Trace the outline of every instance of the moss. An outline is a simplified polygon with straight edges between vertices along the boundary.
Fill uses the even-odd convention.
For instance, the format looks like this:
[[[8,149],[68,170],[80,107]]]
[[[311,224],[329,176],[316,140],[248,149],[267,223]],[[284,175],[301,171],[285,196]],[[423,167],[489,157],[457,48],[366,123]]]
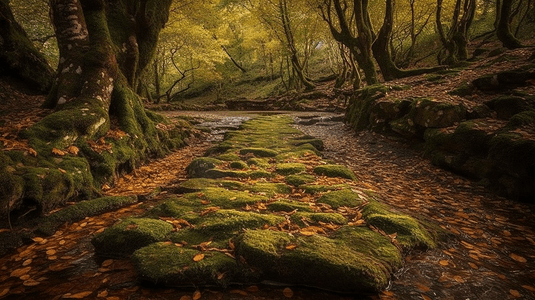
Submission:
[[[371,257],[355,250],[346,244],[340,241],[317,235],[309,237],[294,237],[286,233],[263,230],[250,230],[241,236],[237,244],[236,254],[243,257],[248,266],[263,270],[264,276],[268,279],[291,283],[311,286],[322,287],[343,292],[377,291],[386,287],[390,277],[389,270],[394,268],[375,257]],[[292,250],[284,249],[290,243],[298,246]]]
[[[311,212],[313,211],[309,204],[288,200],[280,200],[273,202],[268,205],[268,209],[269,211],[278,212],[291,212],[295,210],[299,211],[300,212]]]
[[[303,220],[304,219],[310,224],[316,224],[320,222],[339,225],[346,225],[348,222],[346,218],[342,215],[337,213],[317,213],[301,212],[297,212],[291,216],[292,222],[301,226],[306,226]]]
[[[304,184],[311,183],[315,181],[315,177],[311,175],[305,174],[298,174],[294,175],[290,175],[286,177],[286,182],[294,186],[299,186]]]
[[[268,214],[262,214],[251,212],[246,212],[222,209],[206,215],[198,225],[197,223],[195,229],[204,233],[209,233],[213,234],[217,237],[230,234],[236,234],[243,229],[251,229],[262,228],[264,225],[275,226],[285,221],[284,217]]]
[[[280,154],[276,151],[271,149],[261,148],[244,148],[239,150],[239,153],[242,155],[252,154],[257,157],[274,157]]]
[[[179,186],[181,191],[190,192],[199,191],[204,188],[211,187],[221,187],[229,189],[240,190],[244,190],[244,184],[240,182],[236,181],[226,180],[217,180],[205,178],[193,178],[181,183]]]
[[[217,188],[207,188],[203,189],[201,194],[197,193],[187,194],[184,197],[188,199],[194,200],[196,199],[210,201],[212,206],[218,206],[222,208],[239,208],[259,202],[265,202],[269,199],[266,196],[252,195],[247,192],[243,191],[232,191],[222,188]]]
[[[132,257],[136,270],[142,279],[156,284],[177,285],[190,285],[195,286],[216,285],[224,287],[228,286],[233,279],[235,280],[240,272],[235,260],[222,253],[216,252],[205,252],[202,261],[194,262],[193,257],[201,252],[197,250],[181,248],[174,245],[166,245],[162,243],[156,243],[140,249],[135,252]],[[224,277],[219,275],[224,273]]]
[[[321,196],[317,201],[317,203],[324,203],[330,205],[333,209],[337,209],[342,206],[351,207],[361,206],[364,202],[357,193],[354,192],[349,189],[341,189],[343,190],[333,191],[329,192]]]
[[[245,162],[241,161],[232,161],[229,166],[233,169],[237,169],[241,170],[249,168],[248,167],[248,166]]]
[[[280,163],[282,164],[277,164],[275,168],[276,172],[282,175],[288,175],[300,173],[306,171],[306,167],[304,164],[298,163]]]
[[[455,95],[463,97],[468,96],[473,94],[474,90],[474,86],[466,82],[463,82],[462,84],[453,90],[448,93],[451,95]]]
[[[247,160],[247,164],[250,166],[254,165],[259,167],[266,168],[270,166],[270,165],[267,159],[263,158],[251,158]]]
[[[190,163],[186,169],[187,172],[190,177],[204,177],[207,171],[214,168],[222,163],[221,161],[214,158],[204,157],[199,157],[201,158],[197,158]]]
[[[260,182],[252,185],[247,185],[246,184],[245,189],[251,191],[251,192],[262,193],[268,196],[268,197],[272,197],[276,194],[287,194],[291,193],[292,189],[287,185],[283,183],[264,183]]]
[[[228,153],[224,153],[217,156],[215,158],[222,161],[240,161],[241,158],[236,153],[230,152],[226,152]]]
[[[158,220],[143,218],[130,218],[124,220],[118,224],[106,229],[105,231],[95,236],[92,240],[96,252],[100,255],[114,257],[120,257],[130,255],[136,250],[159,241],[163,241],[168,238],[173,229],[172,225],[166,222]]]
[[[527,126],[535,127],[535,110],[527,110],[514,115],[510,118],[507,124],[507,128],[515,129]]]
[[[82,220],[87,217],[99,215],[137,202],[136,197],[103,197],[97,199],[82,201],[67,207],[51,215],[41,218],[38,222],[38,232],[48,235],[52,235],[59,226],[65,223],[70,223]]]
[[[322,140],[313,138],[309,138],[311,139],[302,139],[291,142],[292,145],[296,146],[300,146],[305,144],[309,144],[313,146],[316,150],[321,151],[325,150],[324,149],[324,145]]]
[[[333,177],[339,177],[354,180],[356,180],[356,177],[353,172],[346,167],[345,166],[337,165],[321,165],[314,168],[314,173],[315,173],[322,176]]]
[[[437,245],[435,239],[435,237],[430,234],[419,221],[409,216],[393,212],[386,206],[375,201],[372,201],[364,207],[362,213],[367,224],[372,225],[382,230],[388,234],[398,233],[396,238],[400,245],[406,249],[410,249],[415,247],[422,248],[435,248]]]
[[[326,185],[306,184],[308,185],[303,185],[299,186],[299,188],[304,190],[305,193],[311,194],[315,194],[319,193],[332,191],[341,189],[347,187],[346,185],[341,185],[343,184],[337,185]]]

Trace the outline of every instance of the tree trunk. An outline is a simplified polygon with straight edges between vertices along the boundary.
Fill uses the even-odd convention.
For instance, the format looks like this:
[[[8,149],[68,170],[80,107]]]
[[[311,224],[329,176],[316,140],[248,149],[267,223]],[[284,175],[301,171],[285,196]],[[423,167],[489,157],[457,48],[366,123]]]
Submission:
[[[439,63],[443,63],[451,65],[468,58],[468,52],[467,48],[468,42],[468,31],[475,15],[476,4],[476,0],[457,0],[453,13],[450,29],[446,35],[444,31],[441,19],[442,6],[443,0],[437,0],[436,21],[437,29],[442,43],[446,52],[446,58],[442,60],[439,53]]]
[[[46,60],[29,39],[25,31],[16,21],[9,5],[9,0],[0,0],[0,74],[11,76],[14,75],[20,79],[31,84],[33,89],[34,88],[43,93],[47,93],[51,85],[54,73]]]
[[[51,12],[60,50],[60,59],[57,78],[46,104],[57,110],[20,134],[28,140],[35,157],[28,155],[13,163],[20,173],[25,174],[18,182],[22,182],[21,192],[13,208],[25,202],[36,203],[44,213],[69,199],[89,198],[99,192],[103,184],[112,184],[118,173],[129,172],[149,157],[159,156],[184,143],[179,129],[164,130],[155,123],[164,121],[162,117],[145,111],[140,98],[136,93],[140,76],[151,60],[155,50],[159,32],[167,21],[171,0],[51,0]]]
[[[504,0],[496,2],[496,32],[497,36],[502,43],[504,47],[510,49],[514,49],[518,48],[523,47],[522,43],[517,39],[514,36],[511,31],[509,19],[511,13],[512,1]]]

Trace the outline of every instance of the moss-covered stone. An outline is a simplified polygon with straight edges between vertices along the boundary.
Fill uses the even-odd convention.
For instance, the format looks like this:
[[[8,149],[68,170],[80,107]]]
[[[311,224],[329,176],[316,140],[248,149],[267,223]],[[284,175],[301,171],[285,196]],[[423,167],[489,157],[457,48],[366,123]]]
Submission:
[[[232,169],[236,169],[240,170],[247,169],[248,167],[248,166],[245,162],[241,161],[234,161],[229,164],[229,165]]]
[[[158,220],[143,218],[130,218],[122,221],[118,224],[106,229],[105,231],[97,235],[92,239],[92,243],[95,247],[95,251],[100,255],[104,256],[117,257],[128,256],[138,249],[159,241],[164,241],[173,230],[173,226],[166,222]]]
[[[247,212],[232,210],[222,209],[206,215],[199,224],[196,224],[195,230],[199,230],[205,233],[220,234],[229,234],[234,235],[243,229],[252,229],[261,228],[265,225],[274,226],[281,223],[285,220],[284,217],[270,214],[262,214],[251,212]]]
[[[85,218],[101,214],[137,202],[137,197],[103,197],[97,199],[82,201],[67,207],[55,213],[40,219],[38,223],[38,231],[47,235],[52,235],[59,226],[67,222],[74,222],[79,221]]]
[[[274,157],[280,154],[276,151],[271,149],[263,148],[244,148],[239,150],[239,154],[244,155],[251,154],[257,157]]]
[[[277,173],[281,174],[282,175],[288,175],[300,173],[305,171],[307,167],[303,164],[299,163],[280,163],[282,164],[277,164],[275,169]]]
[[[231,152],[227,152],[217,156],[215,158],[222,161],[238,161],[240,160],[240,156],[235,153]]]
[[[296,175],[292,175],[286,176],[286,182],[294,186],[299,186],[304,184],[311,183],[315,181],[315,177],[311,175],[307,174],[294,174]]]
[[[398,233],[396,238],[400,245],[407,249],[416,247],[425,248],[436,248],[436,237],[430,234],[419,221],[407,215],[394,212],[385,205],[373,200],[363,208],[362,213],[367,224],[372,225],[382,230],[388,234]]]
[[[247,185],[243,188],[246,190],[257,193],[264,194],[269,197],[273,197],[276,194],[288,194],[292,191],[291,187],[283,183],[265,183],[259,182],[251,185]]]
[[[332,191],[343,189],[347,186],[342,184],[338,185],[325,185],[309,184],[305,184],[307,185],[303,185],[299,186],[299,188],[304,190],[304,192],[310,194],[314,194]]]
[[[330,205],[333,209],[337,209],[342,206],[351,207],[361,206],[364,202],[357,193],[354,192],[349,189],[341,189],[343,190],[333,191],[329,192],[321,196],[317,201],[319,203],[324,203]]]
[[[346,225],[348,222],[346,218],[342,215],[337,213],[317,213],[301,212],[297,212],[290,217],[293,223],[297,224],[302,227],[306,227],[306,224],[316,224],[320,222],[327,223],[327,224]]]
[[[262,168],[266,168],[270,166],[270,165],[267,159],[261,158],[251,158],[247,160],[247,164],[250,166],[254,165]]]
[[[199,157],[201,158],[197,158],[190,163],[186,169],[186,172],[187,170],[189,176],[194,178],[197,177],[204,177],[208,170],[210,170],[223,163],[221,161],[214,158],[206,157]]]
[[[249,230],[238,240],[236,253],[243,257],[247,266],[262,270],[264,278],[290,283],[321,287],[344,292],[378,291],[386,287],[388,283],[391,270],[399,267],[400,263],[393,266],[387,261],[382,261],[380,257],[365,254],[357,248],[340,241],[317,235],[309,237],[295,237],[283,232]],[[289,245],[297,245],[292,251],[285,248]],[[392,252],[398,257],[400,256],[392,245]]]
[[[339,177],[354,180],[356,180],[356,177],[353,172],[346,167],[341,165],[321,165],[314,168],[314,173],[322,176],[333,177]]]
[[[217,187],[212,188],[207,188],[203,189],[201,193],[196,193],[186,194],[185,197],[192,200],[205,200],[210,202],[214,206],[218,206],[222,208],[240,208],[259,202],[265,202],[268,200],[268,196],[255,195],[251,195],[250,193],[243,191],[233,191]]]
[[[192,259],[201,252],[197,250],[177,247],[173,244],[169,245],[162,243],[155,243],[135,251],[132,257],[137,272],[141,278],[154,284],[176,286],[190,285],[195,287],[199,286],[214,285],[226,287],[241,274],[240,269],[235,260],[222,253],[216,252],[208,252],[204,253],[204,258],[200,261],[196,262]]]
[[[321,151],[325,150],[324,149],[324,145],[322,140],[314,138],[311,138],[307,139],[300,139],[292,142],[291,144],[296,146],[300,146],[305,144],[309,144],[313,146],[316,150]]]
[[[282,199],[284,200],[279,200],[268,204],[268,210],[275,212],[291,212],[295,210],[302,212],[311,212],[313,211],[309,204],[305,203],[298,202],[296,201],[286,200]]]

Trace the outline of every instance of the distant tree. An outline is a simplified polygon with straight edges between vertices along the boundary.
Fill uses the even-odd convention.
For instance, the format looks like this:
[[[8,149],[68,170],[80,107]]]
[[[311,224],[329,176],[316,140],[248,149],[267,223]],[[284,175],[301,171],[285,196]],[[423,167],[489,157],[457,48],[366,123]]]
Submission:
[[[31,84],[32,87],[46,94],[51,85],[54,75],[53,70],[43,56],[35,47],[28,37],[25,31],[14,18],[9,2],[9,0],[0,0],[0,74],[13,75]]]
[[[513,1],[511,0],[496,0],[496,33],[503,46],[512,49],[518,48],[522,47],[522,43],[512,34],[510,20],[511,22],[511,12]]]
[[[476,0],[456,0],[448,32],[445,33],[442,21],[443,0],[437,0],[436,23],[438,32],[446,53],[445,58],[443,57],[442,53],[439,53],[439,63],[454,64],[461,60],[466,60],[468,57],[468,52],[467,48],[468,42],[468,31],[474,19],[476,8]]]

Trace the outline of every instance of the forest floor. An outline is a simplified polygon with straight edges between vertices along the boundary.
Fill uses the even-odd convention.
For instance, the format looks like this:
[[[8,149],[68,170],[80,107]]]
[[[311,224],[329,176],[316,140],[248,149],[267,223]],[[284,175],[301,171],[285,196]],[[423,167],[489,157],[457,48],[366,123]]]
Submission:
[[[351,168],[358,177],[359,184],[378,193],[387,204],[409,214],[423,216],[439,224],[454,236],[442,250],[409,253],[403,269],[398,272],[388,290],[368,297],[377,299],[535,299],[535,233],[534,206],[511,201],[488,192],[476,182],[438,168],[422,157],[420,152],[405,144],[371,132],[362,132],[356,135],[341,122],[329,124],[298,125],[299,130],[324,140],[326,157]],[[34,243],[20,247],[15,252],[0,258],[0,298],[19,299],[40,295],[43,299],[75,298],[124,299],[280,299],[288,298],[301,299],[353,299],[348,296],[291,286],[291,294],[283,287],[248,286],[224,291],[208,289],[193,290],[161,289],[139,285],[131,263],[120,260],[103,260],[96,257],[90,241],[91,236],[127,216],[140,214],[158,201],[158,196],[151,200],[63,226],[51,237],[34,239]],[[186,178],[185,168],[192,159],[201,155],[213,143],[201,138],[189,141],[189,146],[176,151],[168,157],[154,161],[119,179],[116,186],[105,191],[108,195],[148,194],[158,187],[168,186]],[[27,144],[17,136],[20,130],[29,127],[51,111],[38,108],[44,96],[31,95],[15,83],[3,79],[0,88],[0,139],[4,150],[27,149]],[[452,77],[440,82],[430,82],[423,76],[405,79],[393,84],[413,85],[413,89],[398,93],[411,93],[410,96],[435,95],[457,101],[481,102],[486,95],[476,95],[471,99],[458,98],[447,94],[465,80],[487,73],[488,69],[461,70],[459,77]],[[241,115],[234,113],[216,113],[182,112],[192,117],[213,120]],[[506,59],[488,66],[498,70],[516,67],[516,61]],[[527,57],[531,51],[517,50],[506,55]],[[526,92],[534,94],[532,85],[526,88]],[[325,99],[317,102],[330,105],[330,100]]]

